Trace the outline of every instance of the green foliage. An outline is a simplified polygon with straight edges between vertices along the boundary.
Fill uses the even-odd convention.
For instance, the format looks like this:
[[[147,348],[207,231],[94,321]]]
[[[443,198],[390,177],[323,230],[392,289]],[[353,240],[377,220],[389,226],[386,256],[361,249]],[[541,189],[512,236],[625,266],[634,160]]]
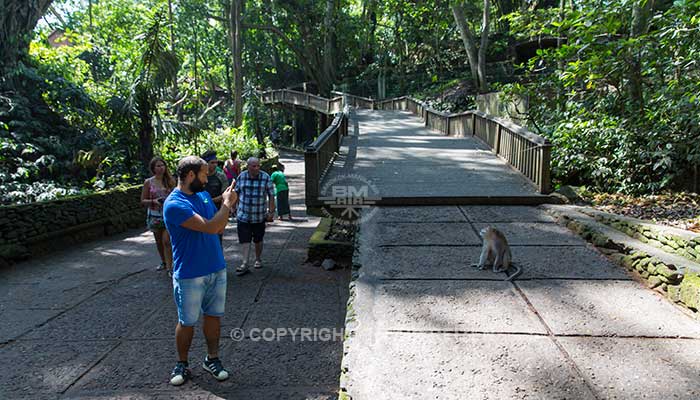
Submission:
[[[239,129],[233,128],[220,128],[213,131],[204,131],[197,136],[202,139],[201,142],[196,142],[175,144],[166,142],[161,148],[160,154],[172,169],[176,166],[179,159],[185,156],[194,155],[200,155],[207,150],[213,150],[217,152],[217,156],[220,160],[224,160],[228,158],[232,150],[237,150],[239,159],[245,160],[250,157],[260,157],[264,148],[266,156],[271,157],[277,155],[271,142],[266,138],[263,145],[260,145],[255,137],[248,134],[243,128]]]
[[[48,181],[37,181],[30,183],[22,183],[18,182],[0,183],[0,205],[22,204],[40,201],[47,201],[69,196],[89,193],[89,190],[68,186],[64,186]]]
[[[437,110],[452,112],[474,108],[472,93],[465,83],[471,80],[465,52],[448,3],[442,0],[412,1],[245,1],[242,72],[246,90],[242,128],[233,130],[233,85],[228,0],[104,0],[88,2],[84,0],[53,0],[63,22],[48,14],[40,25],[26,61],[0,79],[20,83],[22,91],[0,89],[0,174],[1,194],[24,202],[39,196],[19,196],[34,181],[60,188],[96,189],[142,180],[143,159],[151,151],[162,154],[173,168],[177,158],[214,148],[222,159],[234,147],[242,157],[273,152],[265,136],[268,129],[291,121],[269,121],[270,113],[255,97],[254,88],[283,87],[311,80],[342,83],[339,88],[359,95],[376,96],[379,79],[386,80],[386,96],[415,95]],[[514,40],[562,37],[562,46],[539,50],[536,57],[518,68],[526,73],[522,82],[505,86],[505,91],[529,97],[529,126],[554,141],[554,177],[560,182],[594,185],[605,190],[632,192],[656,191],[682,184],[700,162],[700,66],[700,0],[657,1],[640,35],[631,35],[634,0],[607,2],[584,0],[567,4],[563,12],[545,2],[492,2],[494,8],[488,59],[489,82],[513,82],[508,61]],[[476,31],[481,22],[481,1],[465,2],[467,23]],[[64,46],[53,47],[47,39],[56,26],[64,30]],[[324,56],[334,61],[324,66]],[[329,15],[327,5],[336,6]],[[281,136],[292,136],[287,128]],[[172,19],[167,11],[172,3]]]
[[[547,9],[530,13],[509,15],[512,28],[522,37],[563,35],[567,41],[559,48],[541,49],[526,67],[529,72],[528,83],[507,85],[505,91],[528,97],[530,106],[528,117],[530,126],[554,142],[553,162],[555,179],[562,183],[594,185],[603,190],[630,193],[657,192],[661,190],[689,184],[688,179],[700,162],[700,100],[697,96],[700,91],[700,17],[700,0],[677,1],[663,9],[652,10],[648,31],[638,36],[630,36],[633,1],[622,1],[602,10],[595,1],[579,2],[575,10],[568,10],[561,20],[557,10]],[[638,96],[634,91],[636,78],[640,83]]]

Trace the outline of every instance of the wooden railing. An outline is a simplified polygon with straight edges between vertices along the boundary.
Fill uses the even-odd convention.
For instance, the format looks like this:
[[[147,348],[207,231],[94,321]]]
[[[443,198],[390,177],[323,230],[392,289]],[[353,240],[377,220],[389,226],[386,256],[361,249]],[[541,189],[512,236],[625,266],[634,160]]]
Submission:
[[[381,101],[339,92],[332,92],[336,97],[329,99],[307,93],[284,89],[262,92],[261,97],[266,104],[281,103],[296,105],[327,114],[342,114],[341,119],[345,125],[343,135],[347,134],[347,115],[342,111],[345,105],[360,108],[383,110],[400,110],[409,111],[421,117],[426,127],[441,132],[446,135],[459,137],[474,136],[478,138],[490,147],[494,153],[519,171],[536,185],[541,194],[545,194],[551,192],[550,166],[552,145],[548,140],[506,120],[477,111],[473,111],[451,114],[434,110],[419,100],[406,96]],[[319,160],[311,170],[307,161],[307,200],[310,188],[317,191],[321,181],[313,182],[309,181],[309,173],[321,178],[320,172],[314,172],[313,168],[326,170],[331,164],[317,164],[322,161],[333,162],[328,153],[322,156],[314,156]],[[328,151],[334,147],[324,143],[307,147],[307,152]],[[335,125],[337,117],[333,124],[320,135],[315,144]],[[331,141],[336,146],[334,139],[325,136],[325,141]],[[336,147],[333,153],[338,152]]]
[[[450,136],[475,136],[489,146],[493,152],[523,174],[536,185],[540,193],[545,194],[551,192],[550,166],[552,145],[548,140],[506,120],[477,111],[470,111],[452,114],[437,111],[430,108],[420,101],[410,97],[402,97],[375,102],[374,106],[380,110],[405,110],[421,116],[426,126]]]
[[[331,125],[318,136],[315,141],[305,148],[304,156],[305,160],[305,180],[306,202],[307,206],[316,206],[321,188],[321,182],[330,168],[339,151],[342,137],[347,135],[348,129],[348,116],[346,112],[339,112],[335,117]]]
[[[280,103],[299,106],[326,114],[335,114],[342,111],[343,107],[343,97],[337,97],[330,99],[304,92],[286,89],[275,90],[260,92],[260,96],[265,104],[271,104]]]

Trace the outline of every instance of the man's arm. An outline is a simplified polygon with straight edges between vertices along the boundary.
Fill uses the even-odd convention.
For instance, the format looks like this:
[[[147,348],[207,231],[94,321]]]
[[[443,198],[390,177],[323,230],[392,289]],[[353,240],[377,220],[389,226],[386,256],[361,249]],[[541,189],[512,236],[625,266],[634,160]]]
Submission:
[[[188,229],[209,234],[217,234],[224,230],[228,222],[229,212],[232,206],[237,199],[237,193],[229,185],[222,195],[223,203],[221,207],[211,220],[207,220],[200,215],[196,214],[183,222],[181,226]]]
[[[267,190],[269,201],[269,214],[272,214],[274,218],[275,206],[275,200],[274,187],[272,183],[272,181],[270,181]]]

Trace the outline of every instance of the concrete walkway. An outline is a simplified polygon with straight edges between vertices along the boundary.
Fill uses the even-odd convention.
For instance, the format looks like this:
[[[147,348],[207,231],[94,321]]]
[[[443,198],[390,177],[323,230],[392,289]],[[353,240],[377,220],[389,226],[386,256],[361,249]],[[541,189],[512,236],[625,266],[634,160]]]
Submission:
[[[574,234],[556,224],[542,209],[530,207],[447,206],[427,207],[381,208],[361,225],[358,260],[362,266],[351,288],[349,336],[345,343],[344,375],[340,385],[354,400],[407,398],[412,399],[700,399],[700,323],[654,292],[641,285]],[[512,246],[514,261],[525,270],[515,282],[504,282],[505,274],[476,270],[468,265],[477,262],[481,245],[477,231],[488,224],[503,230]]]
[[[477,139],[471,137],[461,138],[445,136],[426,128],[420,118],[403,111],[386,111],[354,110],[350,120],[349,136],[345,138],[341,159],[330,170],[324,184],[350,171],[371,183],[379,191],[378,195],[384,200],[398,201],[402,204],[425,204],[437,198],[462,198],[462,205],[471,198],[492,203],[498,199],[515,199],[520,202],[529,200],[538,203],[546,202],[547,196],[541,196],[532,183],[502,160],[493,154],[489,148]]]
[[[230,273],[225,317],[222,322],[221,356],[233,376],[221,384],[201,369],[201,359],[206,354],[202,331],[197,329],[190,358],[195,380],[179,388],[168,385],[169,375],[176,360],[174,329],[177,320],[170,279],[165,274],[154,270],[159,261],[151,233],[142,230],[73,248],[65,252],[29,261],[0,272],[0,399],[88,398],[93,399],[202,399],[235,398],[249,399],[298,398],[328,399],[336,397],[342,352],[342,335],[334,337],[319,332],[340,332],[343,326],[350,271],[327,271],[304,263],[307,243],[319,220],[312,217],[305,223],[276,222],[269,226],[265,239],[264,268],[240,278]],[[298,216],[304,215],[303,155],[283,154],[282,160],[287,166],[293,212]],[[241,261],[234,224],[230,224],[224,239],[226,259],[230,270]],[[296,328],[308,328],[312,334],[291,336]],[[228,333],[244,333],[242,340],[232,341]],[[277,328],[282,328],[287,336],[277,336]]]

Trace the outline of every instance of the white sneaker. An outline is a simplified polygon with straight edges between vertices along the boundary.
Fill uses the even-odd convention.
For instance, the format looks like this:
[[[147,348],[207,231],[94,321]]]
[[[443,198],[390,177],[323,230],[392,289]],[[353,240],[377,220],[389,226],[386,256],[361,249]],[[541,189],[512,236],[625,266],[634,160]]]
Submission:
[[[223,366],[221,360],[217,358],[210,360],[207,355],[202,365],[203,369],[211,373],[218,381],[222,381],[228,379],[229,375],[225,368]]]
[[[237,276],[240,276],[246,274],[248,271],[249,273],[249,268],[247,264],[245,263],[244,262],[241,266],[237,267],[235,271]]]

